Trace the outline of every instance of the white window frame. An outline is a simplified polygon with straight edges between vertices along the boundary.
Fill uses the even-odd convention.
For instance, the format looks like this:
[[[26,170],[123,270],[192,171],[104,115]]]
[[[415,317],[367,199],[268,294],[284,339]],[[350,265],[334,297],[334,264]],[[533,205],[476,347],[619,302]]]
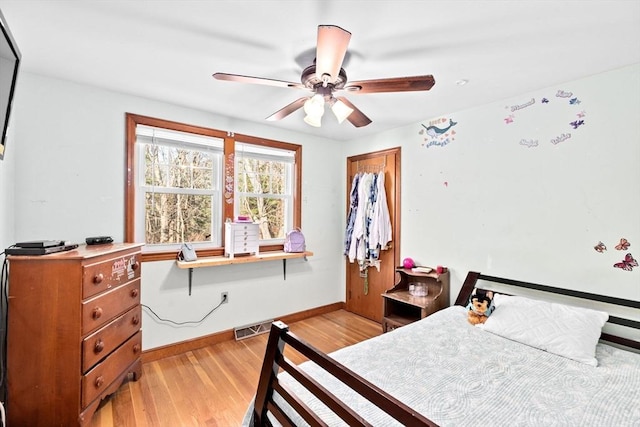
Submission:
[[[284,233],[292,229],[294,220],[294,194],[293,194],[295,174],[294,175],[295,159],[295,152],[289,150],[266,146],[262,146],[244,142],[235,142],[235,162],[234,169],[235,173],[234,210],[234,216],[237,217],[240,212],[240,204],[239,199],[244,196],[253,197],[278,198],[286,200],[285,205]],[[281,162],[286,164],[285,173],[285,194],[262,193],[260,194],[243,192],[238,188],[240,168],[238,164],[243,158],[247,158]],[[283,238],[267,239],[260,239],[260,244],[268,245],[271,244],[280,244],[284,243],[284,236]]]
[[[144,252],[172,251],[178,251],[182,243],[164,244],[152,244],[146,243],[145,228],[145,197],[147,193],[160,193],[202,195],[209,195],[212,199],[212,213],[211,224],[212,240],[204,242],[188,242],[199,248],[218,247],[222,246],[222,228],[223,204],[221,187],[223,182],[224,140],[219,138],[176,131],[144,125],[136,124],[136,142],[135,155],[136,169],[135,184],[136,188],[135,207],[135,240],[141,242],[145,242]],[[212,169],[212,188],[207,190],[156,186],[148,186],[145,181],[145,165],[144,147],[149,144],[174,147],[197,151],[205,151],[214,154]],[[216,205],[219,209],[213,209]]]

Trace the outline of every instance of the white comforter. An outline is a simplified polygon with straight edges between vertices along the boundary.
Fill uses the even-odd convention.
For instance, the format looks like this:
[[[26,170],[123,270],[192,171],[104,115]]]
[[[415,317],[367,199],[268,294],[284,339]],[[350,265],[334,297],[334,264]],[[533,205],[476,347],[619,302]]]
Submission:
[[[467,324],[465,308],[456,306],[441,311],[427,318],[391,332],[334,352],[331,356],[441,426],[640,426],[640,355],[598,343],[596,355],[600,366],[592,367],[502,338]],[[310,362],[301,365],[375,426],[400,425],[338,381]],[[330,426],[345,425],[341,421],[286,374],[280,378],[305,398]],[[300,418],[293,416],[298,425],[307,425]]]

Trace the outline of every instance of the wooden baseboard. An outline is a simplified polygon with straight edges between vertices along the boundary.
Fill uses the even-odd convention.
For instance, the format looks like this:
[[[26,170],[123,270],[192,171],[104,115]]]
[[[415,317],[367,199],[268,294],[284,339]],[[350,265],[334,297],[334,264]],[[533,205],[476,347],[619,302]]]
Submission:
[[[233,330],[228,330],[189,340],[167,345],[143,351],[141,357],[143,363],[149,362],[173,356],[222,342],[236,339]],[[335,303],[283,316],[278,317],[276,319],[288,324],[326,313],[346,308],[344,301]]]

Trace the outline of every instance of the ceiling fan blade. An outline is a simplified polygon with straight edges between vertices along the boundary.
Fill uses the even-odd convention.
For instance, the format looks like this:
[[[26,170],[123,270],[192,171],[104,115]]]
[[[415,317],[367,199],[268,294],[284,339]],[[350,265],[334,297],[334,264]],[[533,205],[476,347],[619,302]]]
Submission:
[[[325,74],[329,75],[331,83],[335,82],[338,77],[347,49],[351,37],[351,33],[337,26],[329,25],[319,25],[318,30],[316,57],[316,74],[318,79],[322,81],[322,76]]]
[[[348,82],[343,89],[351,93],[358,94],[374,93],[393,92],[418,91],[425,91],[431,89],[435,83],[435,81],[432,75],[425,75],[421,76],[404,77],[380,79],[357,81]]]
[[[337,99],[341,101],[349,107],[355,110],[346,118],[350,123],[356,127],[362,127],[367,125],[373,122],[363,113],[346,98],[344,97],[337,97]]]
[[[292,87],[296,88],[305,89],[305,86],[300,83],[289,82],[258,77],[245,76],[241,75],[222,73],[214,73],[213,77],[218,80],[246,83],[266,85],[280,87]]]
[[[266,118],[266,120],[271,121],[275,121],[280,120],[297,110],[300,109],[309,98],[307,97],[303,97],[289,104],[283,108]]]

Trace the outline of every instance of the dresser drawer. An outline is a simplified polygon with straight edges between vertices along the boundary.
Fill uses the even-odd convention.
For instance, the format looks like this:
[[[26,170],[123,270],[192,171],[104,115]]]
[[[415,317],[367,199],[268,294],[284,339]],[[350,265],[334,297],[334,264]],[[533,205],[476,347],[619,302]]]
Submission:
[[[132,307],[140,304],[140,280],[139,278],[126,285],[121,286],[91,299],[82,302],[82,333],[83,335],[104,325],[112,319]]]
[[[82,372],[86,372],[99,361],[109,354],[140,329],[141,325],[141,307],[137,306],[118,317],[83,340],[82,345]]]
[[[86,407],[94,400],[99,397],[102,392],[108,389],[109,385],[114,381],[130,366],[140,357],[141,351],[141,331],[137,333],[116,350],[103,361],[86,374],[82,376],[82,408]]]
[[[83,299],[87,298],[114,287],[119,286],[129,281],[140,277],[140,252],[124,255],[94,264],[90,264],[83,267]]]

